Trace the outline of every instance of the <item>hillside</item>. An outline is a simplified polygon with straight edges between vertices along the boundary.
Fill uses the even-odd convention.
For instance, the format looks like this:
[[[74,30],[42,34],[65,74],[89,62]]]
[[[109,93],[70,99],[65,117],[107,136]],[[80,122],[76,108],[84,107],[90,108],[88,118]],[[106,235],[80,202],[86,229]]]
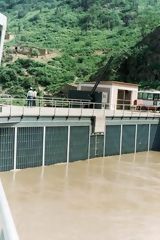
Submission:
[[[136,45],[131,56],[123,61],[117,73],[118,73],[119,77],[121,78],[121,77],[126,81],[134,82],[138,82],[140,83],[142,87],[149,88],[156,88],[160,90],[160,27],[157,27],[154,31],[149,34],[141,41]]]
[[[58,92],[65,82],[75,82],[86,81],[106,64],[111,55],[115,57],[112,65],[109,78],[130,81],[134,78],[134,81],[143,83],[146,79],[142,71],[141,79],[137,78],[136,71],[129,67],[129,75],[125,73],[124,64],[121,65],[124,59],[129,57],[135,55],[135,48],[137,53],[142,51],[142,47],[139,43],[142,39],[159,26],[160,20],[160,5],[159,0],[136,0],[132,1],[126,0],[37,0],[0,0],[0,11],[8,16],[8,31],[15,36],[12,40],[7,42],[5,48],[4,66],[0,68],[0,80],[3,87],[8,93],[23,96],[30,85],[43,89],[54,94]],[[23,46],[31,48],[31,53],[24,57],[22,55],[17,57],[13,50],[15,46],[21,47]],[[40,57],[40,53],[38,49],[46,49],[52,53],[58,52],[59,54],[50,58]],[[134,76],[130,78],[132,72]],[[21,59],[15,60],[19,57]]]

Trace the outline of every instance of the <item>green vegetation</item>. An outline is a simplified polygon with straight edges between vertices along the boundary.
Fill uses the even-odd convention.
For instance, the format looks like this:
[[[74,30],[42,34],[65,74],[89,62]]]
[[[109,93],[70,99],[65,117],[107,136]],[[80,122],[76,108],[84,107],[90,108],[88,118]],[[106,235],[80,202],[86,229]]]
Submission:
[[[80,82],[89,80],[91,76],[97,74],[106,64],[111,55],[115,57],[111,67],[110,76],[106,76],[107,79],[135,82],[139,82],[143,86],[153,86],[158,87],[160,79],[155,72],[156,64],[150,70],[151,81],[144,73],[144,68],[148,66],[146,62],[142,72],[140,67],[138,69],[141,73],[137,75],[137,69],[131,63],[128,76],[123,66],[127,58],[131,62],[132,58],[137,59],[140,55],[146,58],[151,51],[152,45],[144,45],[138,43],[159,26],[160,20],[160,0],[55,0],[0,0],[0,11],[8,16],[8,32],[14,34],[15,38],[6,44],[6,55],[12,46],[18,46],[23,45],[33,47],[30,55],[36,59],[19,59],[14,62],[12,57],[7,57],[3,65],[0,69],[0,81],[6,91],[11,94],[23,96],[30,85],[38,87],[39,85],[46,91],[53,93],[57,93],[66,82]],[[52,51],[57,50],[61,53],[60,56],[41,62],[37,59],[40,54],[38,48],[46,48]],[[133,60],[133,64],[137,67],[137,60]],[[152,84],[156,78],[156,85]],[[143,63],[138,61],[138,64]]]

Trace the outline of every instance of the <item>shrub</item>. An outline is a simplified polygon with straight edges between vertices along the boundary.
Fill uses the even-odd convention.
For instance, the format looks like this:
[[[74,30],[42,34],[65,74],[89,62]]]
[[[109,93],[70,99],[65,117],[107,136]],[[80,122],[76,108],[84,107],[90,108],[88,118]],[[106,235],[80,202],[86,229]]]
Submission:
[[[33,50],[32,48],[31,55],[33,57],[38,57],[40,55],[39,50],[34,48]]]

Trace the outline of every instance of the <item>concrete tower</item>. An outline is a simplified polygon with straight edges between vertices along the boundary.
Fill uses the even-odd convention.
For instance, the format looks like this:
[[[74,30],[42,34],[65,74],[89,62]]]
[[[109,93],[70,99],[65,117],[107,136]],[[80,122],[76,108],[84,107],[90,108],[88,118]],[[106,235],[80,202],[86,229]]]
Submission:
[[[7,17],[0,13],[0,64],[1,62],[3,53],[3,49],[5,36],[7,24]]]

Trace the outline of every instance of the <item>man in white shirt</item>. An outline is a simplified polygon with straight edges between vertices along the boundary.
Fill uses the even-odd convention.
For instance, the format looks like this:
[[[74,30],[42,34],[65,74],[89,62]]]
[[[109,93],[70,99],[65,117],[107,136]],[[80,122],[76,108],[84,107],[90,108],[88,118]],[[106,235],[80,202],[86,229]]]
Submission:
[[[33,104],[33,91],[31,86],[30,89],[27,94],[27,106],[32,106]]]

